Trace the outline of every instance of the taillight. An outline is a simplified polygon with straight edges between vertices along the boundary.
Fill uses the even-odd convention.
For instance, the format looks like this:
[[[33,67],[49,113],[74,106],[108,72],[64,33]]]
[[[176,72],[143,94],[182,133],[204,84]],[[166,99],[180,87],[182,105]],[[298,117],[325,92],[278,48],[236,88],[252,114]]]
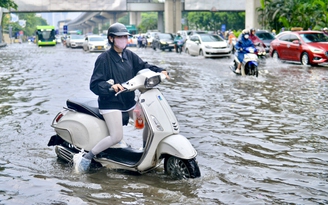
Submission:
[[[57,116],[55,120],[57,122],[58,124],[58,122],[63,116],[63,114],[61,113],[58,115]]]

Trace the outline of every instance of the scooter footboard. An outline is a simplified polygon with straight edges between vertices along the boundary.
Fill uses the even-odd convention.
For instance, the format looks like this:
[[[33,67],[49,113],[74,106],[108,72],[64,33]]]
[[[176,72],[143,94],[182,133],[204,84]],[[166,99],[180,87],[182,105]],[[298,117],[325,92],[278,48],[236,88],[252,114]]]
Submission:
[[[160,142],[157,149],[157,156],[160,156],[164,154],[168,154],[182,159],[190,159],[196,157],[197,153],[197,152],[191,144],[187,138],[181,135],[171,135]]]

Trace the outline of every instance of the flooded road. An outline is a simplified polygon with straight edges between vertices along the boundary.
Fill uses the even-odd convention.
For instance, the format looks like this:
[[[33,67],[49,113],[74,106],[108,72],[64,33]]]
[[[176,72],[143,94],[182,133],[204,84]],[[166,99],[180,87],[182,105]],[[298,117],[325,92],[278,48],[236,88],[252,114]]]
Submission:
[[[328,204],[328,67],[305,67],[295,64],[281,64],[272,62],[268,59],[266,66],[262,67],[258,78],[235,76],[227,67],[233,60],[228,58],[216,59],[207,59],[169,52],[154,51],[150,49],[132,49],[144,60],[167,69],[173,79],[159,86],[179,120],[181,134],[187,137],[198,152],[197,160],[202,174],[201,178],[184,180],[173,180],[163,174],[163,166],[152,172],[142,175],[100,168],[83,175],[73,174],[70,166],[57,159],[54,148],[46,145],[54,132],[50,125],[54,117],[65,105],[66,99],[74,97],[95,97],[89,89],[89,81],[95,60],[100,53],[87,53],[80,49],[67,49],[61,45],[39,48],[33,44],[14,44],[0,49],[0,204],[148,204],[290,204]],[[126,133],[125,140],[136,147],[143,143],[138,131]]]

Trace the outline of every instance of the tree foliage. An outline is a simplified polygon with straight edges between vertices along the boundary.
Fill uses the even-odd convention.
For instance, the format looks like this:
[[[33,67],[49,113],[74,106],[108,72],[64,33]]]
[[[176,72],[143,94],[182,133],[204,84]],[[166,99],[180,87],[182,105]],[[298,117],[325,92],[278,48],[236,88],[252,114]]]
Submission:
[[[141,22],[137,27],[139,33],[144,33],[148,31],[149,30],[154,30],[158,29],[157,26],[158,28],[157,22],[158,16],[156,12],[144,12],[146,13],[142,13],[141,16],[142,21]]]
[[[118,19],[118,22],[124,24],[125,25],[129,25],[129,14],[126,15]]]
[[[327,9],[328,0],[261,0],[261,7],[256,10],[260,13],[259,22],[263,28],[280,30],[283,26],[288,30],[292,27],[301,27],[305,29],[319,29],[327,26],[328,22],[328,16]]]
[[[20,26],[17,22],[10,22],[10,15],[8,14],[4,16],[3,23],[3,28],[7,30],[8,30],[9,26],[13,27],[12,28],[12,32],[15,33],[21,31],[25,32],[24,33],[24,35],[29,36],[35,35],[36,26],[41,25],[47,25],[47,21],[44,19],[40,17],[36,16],[36,14],[34,13],[19,13],[17,14],[20,20],[25,20],[26,22],[26,24],[24,28]]]
[[[196,30],[209,30],[213,31],[220,30],[222,25],[225,24],[227,29],[243,29],[245,26],[245,12],[184,12],[182,15],[185,20],[186,18],[185,24],[181,24],[182,31],[187,25],[188,29]],[[142,21],[137,27],[139,32],[144,33],[150,30],[157,30],[157,23],[158,17],[156,12],[146,12],[142,14]]]
[[[245,26],[245,12],[188,12],[182,15],[187,19],[187,20],[186,24],[182,27],[186,26],[191,30],[205,30],[214,31],[221,30],[222,25],[225,25],[226,29],[230,29],[234,30],[243,29]]]
[[[17,10],[18,6],[17,5],[14,1],[10,0],[0,0],[0,7],[5,8],[9,10],[12,8],[16,10]]]

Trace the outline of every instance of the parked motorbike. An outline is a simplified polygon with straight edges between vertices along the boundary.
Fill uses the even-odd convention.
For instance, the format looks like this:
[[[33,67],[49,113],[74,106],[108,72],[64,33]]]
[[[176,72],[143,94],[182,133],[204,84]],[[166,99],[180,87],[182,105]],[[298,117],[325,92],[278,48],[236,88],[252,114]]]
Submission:
[[[258,57],[256,53],[256,49],[255,49],[252,47],[248,47],[244,49],[243,48],[244,54],[244,59],[242,63],[241,70],[241,75],[245,76],[246,75],[250,75],[258,77]],[[237,68],[239,63],[238,56],[238,52],[240,52],[241,51],[237,51],[234,55],[234,58],[233,65],[230,65],[230,68],[234,73],[239,74],[235,72]]]
[[[155,86],[161,83],[165,79],[165,75],[145,69],[138,73],[135,77],[121,85],[126,89],[115,94],[118,95],[122,92],[134,92],[136,89],[140,91],[137,102],[141,108],[141,116],[135,123],[139,125],[144,123],[145,129],[148,130],[147,138],[143,149],[139,149],[133,148],[123,140],[110,148],[100,153],[92,160],[92,164],[99,164],[111,169],[120,169],[138,172],[142,174],[150,171],[161,165],[163,160],[165,173],[176,178],[196,178],[201,176],[200,170],[196,158],[197,152],[186,137],[180,134],[179,124],[170,106],[160,91]],[[99,113],[97,99],[83,98],[68,99],[66,103],[66,107],[56,115],[52,122],[52,126],[56,133],[51,138],[47,146],[55,146],[55,151],[58,157],[72,164],[73,156],[83,150],[87,152],[91,150],[99,141],[109,135],[107,127],[101,114]],[[129,118],[128,113],[122,113],[125,126]]]

